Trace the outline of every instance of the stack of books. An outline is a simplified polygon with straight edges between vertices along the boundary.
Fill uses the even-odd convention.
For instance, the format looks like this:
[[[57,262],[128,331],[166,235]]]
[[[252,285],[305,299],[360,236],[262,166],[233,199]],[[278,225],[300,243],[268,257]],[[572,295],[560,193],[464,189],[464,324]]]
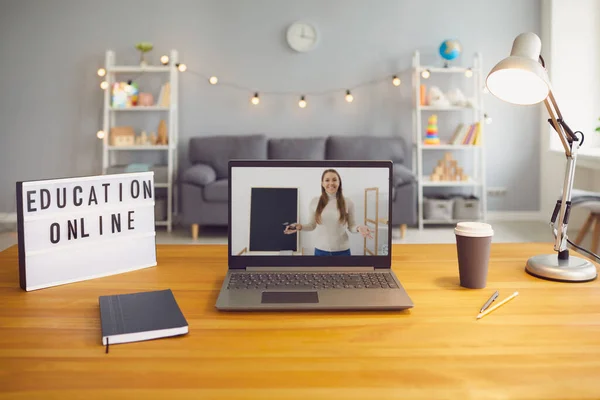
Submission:
[[[459,124],[455,130],[448,144],[457,145],[481,145],[481,129],[480,122],[476,122],[469,125]]]

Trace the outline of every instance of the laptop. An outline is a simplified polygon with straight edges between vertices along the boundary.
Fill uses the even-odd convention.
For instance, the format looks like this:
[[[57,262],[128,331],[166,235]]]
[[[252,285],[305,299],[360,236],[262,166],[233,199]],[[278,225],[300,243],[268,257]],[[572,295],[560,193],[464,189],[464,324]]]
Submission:
[[[401,310],[413,307],[413,302],[392,270],[391,219],[393,162],[386,161],[230,160],[228,165],[229,177],[228,270],[216,302],[216,308],[222,310]]]

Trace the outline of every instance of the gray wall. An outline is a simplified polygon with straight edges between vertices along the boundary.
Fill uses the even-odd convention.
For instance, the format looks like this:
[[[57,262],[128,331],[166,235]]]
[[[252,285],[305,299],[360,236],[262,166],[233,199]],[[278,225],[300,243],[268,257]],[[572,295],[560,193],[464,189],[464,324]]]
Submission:
[[[136,41],[153,41],[152,62],[173,47],[192,71],[218,75],[220,79],[267,91],[318,91],[349,86],[402,71],[403,86],[395,88],[387,82],[355,89],[355,103],[345,104],[342,94],[309,98],[309,108],[302,110],[297,106],[297,96],[264,96],[259,107],[249,105],[249,93],[225,86],[212,86],[193,73],[182,73],[180,80],[180,163],[185,168],[187,139],[196,135],[262,132],[274,137],[340,134],[400,135],[411,141],[410,68],[412,52],[417,49],[427,56],[434,56],[442,39],[456,37],[463,43],[466,64],[476,50],[482,52],[486,71],[509,53],[513,38],[520,32],[540,30],[540,1],[504,0],[419,1],[397,0],[313,0],[293,1],[271,0],[236,1],[148,0],[144,1],[38,0],[0,0],[0,212],[15,212],[14,187],[15,181],[100,173],[100,142],[94,135],[101,126],[102,95],[96,70],[103,65],[105,49],[115,49],[119,63],[137,63]],[[507,186],[509,192],[502,200],[490,199],[490,210],[533,211],[539,208],[539,108],[510,106],[486,95],[486,108],[495,121],[488,127],[487,146],[488,186]],[[323,36],[318,48],[307,54],[296,54],[285,45],[285,28],[296,19],[315,23]]]

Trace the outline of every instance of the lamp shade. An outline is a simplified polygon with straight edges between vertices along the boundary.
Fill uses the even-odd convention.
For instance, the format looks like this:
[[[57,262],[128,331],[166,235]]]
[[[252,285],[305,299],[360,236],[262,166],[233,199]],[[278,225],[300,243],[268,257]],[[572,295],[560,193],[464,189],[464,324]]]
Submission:
[[[487,87],[491,93],[502,100],[515,104],[524,105],[536,104],[542,101],[549,95],[550,85],[546,70],[539,62],[541,47],[541,39],[533,33],[522,33],[514,40],[511,55],[494,66],[488,75],[486,81]]]

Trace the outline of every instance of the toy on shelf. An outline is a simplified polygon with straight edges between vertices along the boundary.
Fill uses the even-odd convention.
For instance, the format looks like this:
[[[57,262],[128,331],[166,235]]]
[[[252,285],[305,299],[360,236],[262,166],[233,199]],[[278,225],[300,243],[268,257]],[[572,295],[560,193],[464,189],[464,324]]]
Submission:
[[[453,159],[451,153],[446,153],[443,159],[439,160],[438,163],[430,177],[431,181],[466,181],[470,178],[464,173],[463,168],[457,166],[457,161]]]
[[[166,122],[165,120],[160,120],[158,128],[158,132],[157,143],[159,145],[167,145],[168,143],[168,138]]]
[[[112,93],[111,106],[114,108],[126,108],[136,106],[138,105],[138,101],[139,89],[138,84],[130,80],[126,82],[117,82],[113,83],[112,88]]]
[[[429,145],[435,145],[440,144],[440,140],[438,134],[437,119],[437,115],[433,114],[428,119],[428,123],[426,132],[426,136],[424,140],[424,144]]]
[[[132,126],[116,126],[111,128],[110,135],[110,146],[130,146],[135,145],[135,132]]]
[[[427,105],[433,107],[450,107],[451,104],[447,97],[439,87],[435,86],[431,86],[429,89],[427,101]]]

